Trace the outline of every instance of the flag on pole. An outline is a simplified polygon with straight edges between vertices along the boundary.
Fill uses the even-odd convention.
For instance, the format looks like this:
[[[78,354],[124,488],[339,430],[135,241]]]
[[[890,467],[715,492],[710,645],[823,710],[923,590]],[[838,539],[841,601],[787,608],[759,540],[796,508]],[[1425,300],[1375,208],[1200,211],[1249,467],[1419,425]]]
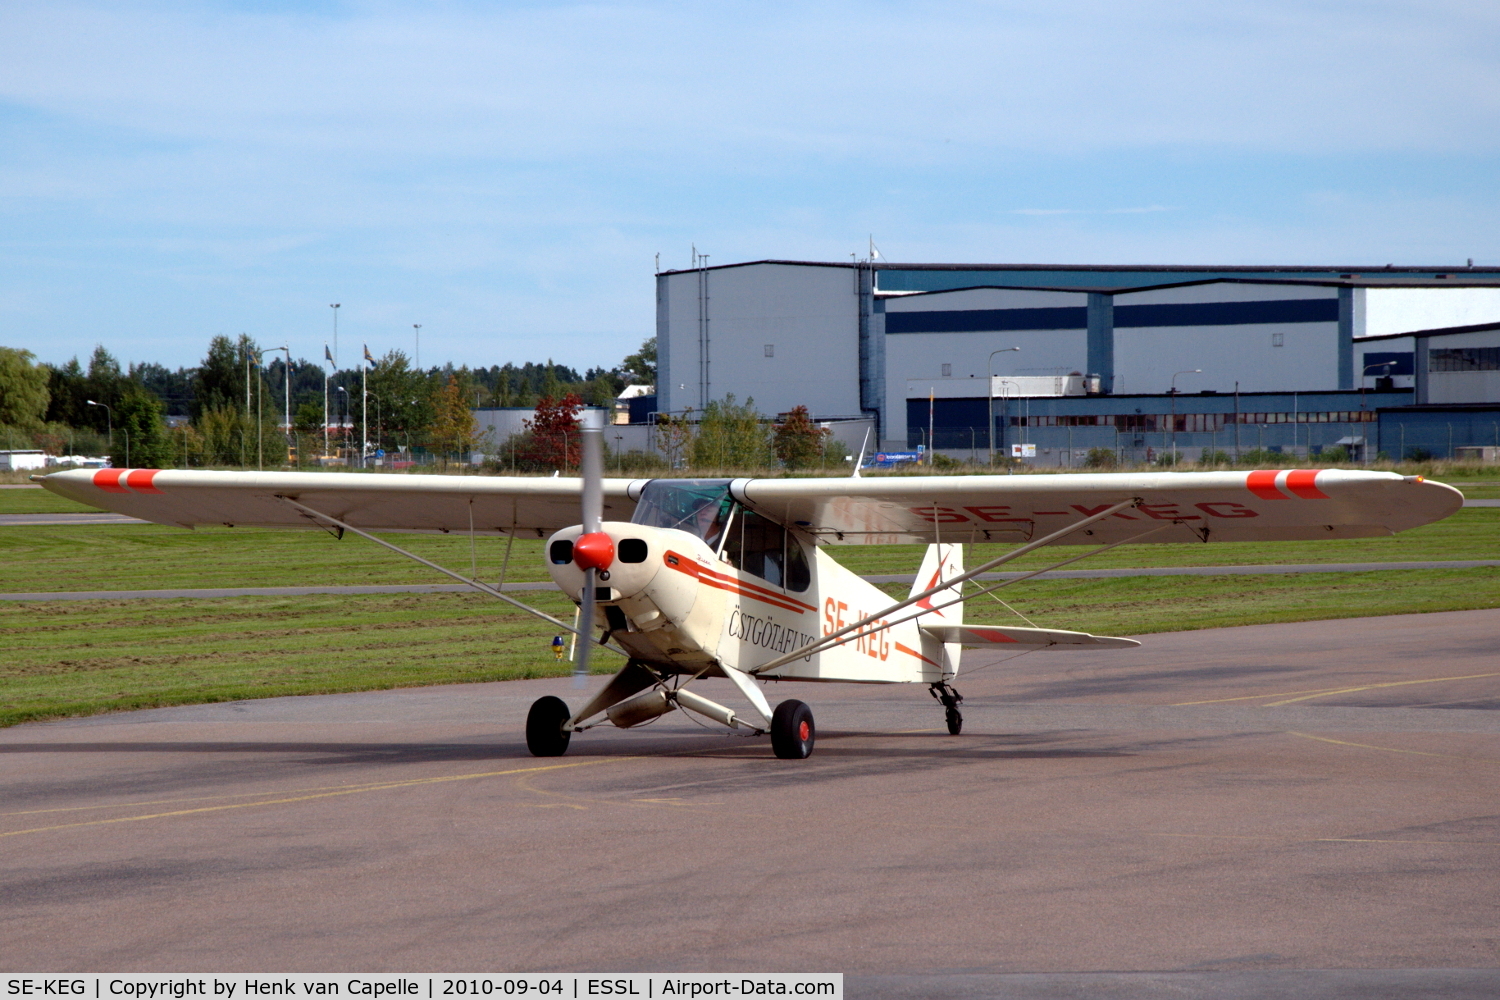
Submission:
[[[330,363],[334,363],[334,359],[328,346],[325,342],[325,359]]]
[[[373,366],[377,361],[372,357],[367,345],[364,345],[364,360]]]

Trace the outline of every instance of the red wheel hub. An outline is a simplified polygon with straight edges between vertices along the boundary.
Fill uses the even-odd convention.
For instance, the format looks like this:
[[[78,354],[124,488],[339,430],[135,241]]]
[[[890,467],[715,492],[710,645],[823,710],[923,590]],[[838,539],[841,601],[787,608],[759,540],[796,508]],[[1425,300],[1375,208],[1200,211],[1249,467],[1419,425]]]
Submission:
[[[806,720],[802,720],[799,724],[798,729],[798,736],[801,741],[806,742],[810,737],[811,733],[811,729],[809,724]]]
[[[615,555],[615,546],[610,536],[604,532],[592,532],[581,536],[574,543],[573,549],[574,563],[583,569],[607,570],[613,562]]]

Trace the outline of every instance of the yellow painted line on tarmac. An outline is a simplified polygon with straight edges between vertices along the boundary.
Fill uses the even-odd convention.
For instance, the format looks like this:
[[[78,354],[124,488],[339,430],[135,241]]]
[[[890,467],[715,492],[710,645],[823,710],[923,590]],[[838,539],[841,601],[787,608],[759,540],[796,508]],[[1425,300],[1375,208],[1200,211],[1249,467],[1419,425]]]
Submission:
[[[1178,703],[1172,703],[1172,707],[1182,707],[1271,698],[1285,698],[1283,700],[1266,703],[1263,707],[1275,707],[1319,697],[1382,688],[1495,677],[1500,676],[1500,671],[1479,674],[1389,682],[1381,682],[1355,686],[1240,696]]]
[[[561,764],[476,773],[420,778],[360,787],[313,793],[246,803],[235,803],[149,814],[70,823],[37,828],[0,832],[0,838],[69,829],[175,817],[221,811],[299,802],[404,787],[559,770],[621,761],[629,758],[617,757]]]
[[[267,790],[241,793],[229,793],[207,796],[191,796],[172,799],[117,802],[43,809],[0,812],[0,819],[9,817],[110,809],[122,809],[138,807],[245,798],[272,795],[289,795],[330,791],[359,791],[376,789],[391,784],[389,779],[383,781],[348,784],[276,791]]]
[[[1434,752],[1377,746],[1340,740],[1292,731],[1288,731],[1289,735],[1297,736],[1312,740],[1338,745],[1414,755],[1427,756],[1482,763],[1500,764],[1500,759],[1480,758]]]

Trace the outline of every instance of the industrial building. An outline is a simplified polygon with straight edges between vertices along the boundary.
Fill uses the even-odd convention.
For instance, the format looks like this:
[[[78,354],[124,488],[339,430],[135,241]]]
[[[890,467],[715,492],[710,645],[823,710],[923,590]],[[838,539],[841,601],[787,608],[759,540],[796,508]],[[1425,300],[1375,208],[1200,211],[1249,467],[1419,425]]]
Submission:
[[[805,404],[819,420],[870,420],[881,449],[933,447],[957,457],[979,458],[1021,443],[1036,445],[1038,464],[1077,465],[1089,448],[1111,448],[1140,461],[1169,448],[1188,460],[1207,450],[1260,447],[1303,455],[1340,444],[1361,458],[1423,450],[1441,456],[1458,447],[1500,446],[1500,268],[1170,267],[895,264],[882,261],[839,263],[770,260],[666,272],[657,275],[658,408],[661,412],[692,412],[731,393],[771,415]]]

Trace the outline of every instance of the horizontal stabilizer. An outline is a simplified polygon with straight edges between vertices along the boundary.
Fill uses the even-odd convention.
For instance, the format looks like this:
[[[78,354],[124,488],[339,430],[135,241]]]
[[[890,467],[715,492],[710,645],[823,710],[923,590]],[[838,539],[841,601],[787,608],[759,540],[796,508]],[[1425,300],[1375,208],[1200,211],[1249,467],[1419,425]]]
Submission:
[[[978,625],[947,625],[943,626],[922,626],[921,631],[945,643],[959,643],[966,647],[1000,647],[1004,646],[1122,648],[1140,646],[1139,642],[1128,638],[1106,637],[1073,631],[1002,626]]]

